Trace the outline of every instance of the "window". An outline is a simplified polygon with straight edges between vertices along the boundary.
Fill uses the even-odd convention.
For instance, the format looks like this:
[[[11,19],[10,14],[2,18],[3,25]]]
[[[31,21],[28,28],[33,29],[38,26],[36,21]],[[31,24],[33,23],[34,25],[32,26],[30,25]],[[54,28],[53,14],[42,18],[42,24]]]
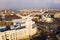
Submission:
[[[21,29],[26,28],[25,25],[21,25],[25,23],[26,22],[16,22],[15,26],[14,24],[14,29]]]
[[[25,26],[21,26],[20,29],[27,28]]]
[[[20,28],[21,29],[26,28],[24,24],[25,24],[25,22],[21,22],[20,24],[19,22]]]
[[[21,26],[16,29],[22,29],[27,28],[25,26]]]
[[[19,25],[14,25],[14,27],[17,27]]]

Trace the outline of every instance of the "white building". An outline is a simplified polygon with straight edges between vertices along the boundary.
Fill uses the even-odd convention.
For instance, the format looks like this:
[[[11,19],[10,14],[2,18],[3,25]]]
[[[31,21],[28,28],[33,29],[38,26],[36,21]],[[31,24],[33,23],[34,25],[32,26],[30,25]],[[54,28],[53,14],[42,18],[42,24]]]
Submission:
[[[17,40],[29,37],[35,34],[36,34],[37,30],[37,28],[35,27],[37,27],[34,21],[33,21],[29,18],[25,18],[27,19],[16,19],[11,21],[15,23],[10,27],[11,29],[12,30],[5,31],[5,32],[6,37],[4,38],[7,38],[9,40]],[[1,33],[2,33],[2,32],[1,31]],[[1,37],[2,37],[2,36],[1,35]]]

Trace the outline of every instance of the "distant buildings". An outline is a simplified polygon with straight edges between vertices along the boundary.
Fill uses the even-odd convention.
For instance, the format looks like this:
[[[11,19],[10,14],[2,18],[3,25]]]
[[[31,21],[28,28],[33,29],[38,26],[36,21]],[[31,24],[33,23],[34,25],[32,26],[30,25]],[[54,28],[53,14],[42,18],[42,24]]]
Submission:
[[[0,15],[4,15],[2,14],[8,15],[12,15],[10,14],[14,13],[14,11],[8,10],[1,10],[0,13]]]

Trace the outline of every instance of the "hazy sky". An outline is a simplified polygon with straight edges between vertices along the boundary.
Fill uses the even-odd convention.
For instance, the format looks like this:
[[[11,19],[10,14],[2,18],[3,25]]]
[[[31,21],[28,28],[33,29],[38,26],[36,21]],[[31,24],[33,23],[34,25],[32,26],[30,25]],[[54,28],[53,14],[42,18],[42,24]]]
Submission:
[[[4,8],[9,9],[26,9],[24,8],[30,9],[34,9],[47,8],[51,8],[60,9],[60,0],[0,0],[0,9],[6,9]]]

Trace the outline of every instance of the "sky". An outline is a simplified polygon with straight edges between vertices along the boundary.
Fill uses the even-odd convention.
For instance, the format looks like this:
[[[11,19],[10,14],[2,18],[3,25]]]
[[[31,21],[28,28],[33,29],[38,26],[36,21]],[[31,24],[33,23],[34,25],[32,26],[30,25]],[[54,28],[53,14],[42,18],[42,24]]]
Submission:
[[[60,9],[60,0],[0,0],[0,9],[42,9],[40,8],[44,9],[47,8],[56,9]]]

